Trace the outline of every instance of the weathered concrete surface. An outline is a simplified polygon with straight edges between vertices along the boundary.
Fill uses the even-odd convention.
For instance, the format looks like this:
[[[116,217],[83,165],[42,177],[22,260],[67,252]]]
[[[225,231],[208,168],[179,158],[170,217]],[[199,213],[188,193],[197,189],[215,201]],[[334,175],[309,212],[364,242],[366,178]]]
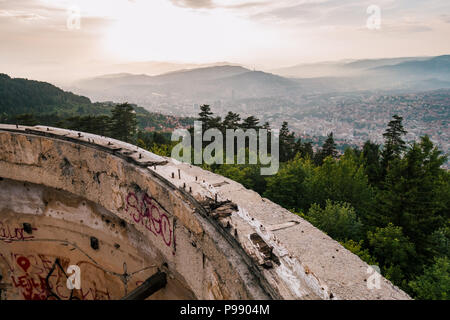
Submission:
[[[65,272],[70,265],[78,265],[81,271],[82,285],[81,290],[74,290],[73,298],[83,300],[90,299],[119,299],[156,272],[162,261],[156,251],[149,255],[143,248],[153,249],[151,244],[136,231],[132,225],[124,224],[119,218],[98,205],[70,193],[38,185],[3,179],[0,184],[0,273],[3,277],[2,299],[42,299],[53,298],[46,289],[47,285],[45,280],[50,273],[49,284],[53,293],[62,299],[69,299],[71,292],[66,286],[67,279],[60,267],[51,272],[55,259],[59,259]],[[151,297],[157,299],[194,298],[193,294],[186,285],[173,278],[168,281],[168,286]],[[98,249],[91,248],[91,237],[98,239]],[[23,225],[28,224],[31,228],[31,232]]]
[[[21,231],[2,234],[0,224],[0,254],[7,258],[0,259],[0,266],[3,277],[0,288],[6,288],[6,298],[23,298],[23,287],[14,286],[28,264],[22,258],[18,266],[16,253],[23,257],[42,254],[51,258],[60,257],[68,264],[76,264],[80,261],[87,261],[99,270],[90,272],[81,296],[94,287],[100,292],[108,292],[110,298],[119,298],[159,269],[164,269],[170,278],[168,287],[157,294],[154,298],[243,299],[410,299],[407,295],[382,277],[379,289],[367,289],[368,265],[306,221],[233,181],[193,166],[158,156],[123,142],[88,134],[47,127],[21,127],[2,125],[0,129],[0,174],[1,180],[0,221],[11,230],[20,229],[24,222],[37,229],[30,235]],[[99,239],[99,250],[93,250],[88,239],[93,236]]]

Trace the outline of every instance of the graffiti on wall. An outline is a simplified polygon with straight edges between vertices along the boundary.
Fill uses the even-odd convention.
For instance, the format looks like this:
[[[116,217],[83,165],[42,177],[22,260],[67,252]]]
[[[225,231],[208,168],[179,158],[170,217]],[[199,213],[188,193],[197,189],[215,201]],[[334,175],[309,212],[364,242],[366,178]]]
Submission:
[[[166,246],[171,247],[175,250],[175,241],[173,223],[173,219],[171,219],[165,210],[157,203],[155,199],[150,196],[146,193],[137,194],[134,192],[129,192],[126,198],[126,205],[125,210],[134,221],[135,222],[142,225],[152,233],[162,239]]]
[[[6,243],[10,243],[14,241],[22,241],[34,238],[34,236],[26,234],[26,232],[23,226],[21,227],[12,227],[2,221],[0,221],[0,241],[2,241]],[[36,231],[37,229],[32,227],[31,231]]]
[[[0,260],[6,263],[11,280],[12,286],[17,289],[22,298],[26,300],[52,300],[57,299],[66,300],[70,299],[89,300],[100,300],[111,299],[108,289],[100,289],[95,282],[85,281],[80,289],[73,291],[67,288],[67,276],[64,271],[70,263],[69,259],[58,257],[59,262],[63,268],[54,268],[56,257],[39,254],[26,254],[10,252],[8,255],[0,253]],[[81,261],[76,264],[87,271],[86,266],[90,272],[104,272],[90,262]]]

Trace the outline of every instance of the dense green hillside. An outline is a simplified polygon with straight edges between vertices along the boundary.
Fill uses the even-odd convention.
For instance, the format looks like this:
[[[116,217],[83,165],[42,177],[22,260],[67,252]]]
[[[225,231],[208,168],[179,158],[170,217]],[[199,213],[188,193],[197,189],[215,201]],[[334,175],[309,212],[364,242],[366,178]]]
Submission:
[[[9,115],[14,115],[28,113],[55,113],[62,116],[77,113],[93,110],[91,102],[88,98],[76,95],[72,93],[64,91],[48,83],[17,78],[11,78],[5,74],[0,74],[0,111]]]
[[[17,78],[12,78],[5,74],[0,74],[0,122],[6,123],[35,124],[67,126],[65,123],[67,119],[71,119],[79,117],[97,117],[100,119],[105,116],[109,117],[116,104],[112,103],[92,103],[89,98],[77,95],[63,90],[49,83]],[[148,127],[158,130],[163,130],[173,128],[180,125],[184,126],[192,122],[190,119],[172,117],[155,113],[151,113],[140,107],[132,105],[135,111],[138,125],[142,130]],[[99,119],[93,118],[94,121]]]

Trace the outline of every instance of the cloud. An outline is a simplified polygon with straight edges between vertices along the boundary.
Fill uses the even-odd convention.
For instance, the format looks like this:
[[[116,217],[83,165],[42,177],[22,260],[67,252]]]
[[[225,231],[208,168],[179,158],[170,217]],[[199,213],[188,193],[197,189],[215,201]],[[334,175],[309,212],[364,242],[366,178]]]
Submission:
[[[3,11],[16,11],[32,13],[43,15],[43,16],[51,14],[59,13],[65,11],[65,9],[52,5],[45,4],[34,0],[19,0],[9,1],[3,0],[5,1],[0,1],[0,5]]]
[[[237,0],[170,0],[173,5],[184,8],[209,10],[222,9],[231,11],[250,20],[273,23],[291,23],[298,24],[316,22],[316,24],[326,24],[336,17],[331,14],[336,10],[343,11],[349,7],[353,7],[353,13],[365,15],[365,5],[361,4],[361,0],[348,0],[344,2],[341,0],[262,0],[251,1]],[[360,6],[361,8],[354,8],[356,6]]]
[[[177,6],[182,7],[196,9],[205,8],[210,9],[215,7],[212,0],[171,0],[172,3]]]
[[[382,24],[381,26],[381,30],[392,33],[401,33],[408,34],[413,33],[426,32],[433,31],[433,28],[427,25],[423,24]]]
[[[29,20],[44,19],[46,18],[38,14],[25,12],[23,11],[16,11],[0,10],[0,17],[12,18],[22,20]]]
[[[434,31],[436,27],[435,20],[428,20],[424,21],[413,17],[405,17],[398,19],[381,19],[381,23],[380,28],[376,33],[388,35],[390,34],[396,37],[400,35],[404,36],[408,36],[412,34],[417,33],[429,32]],[[359,26],[358,31],[375,33],[371,30],[370,30],[365,26]]]
[[[59,7],[57,1],[51,2],[47,2],[32,0],[26,0],[4,1],[0,0],[0,27],[0,36],[19,34],[28,34],[30,38],[40,35],[44,35],[55,32],[67,31],[67,23],[70,11],[68,9],[69,7],[59,2]],[[83,26],[80,32],[84,34],[91,33],[96,33],[103,28],[111,23],[111,18],[92,15],[82,14],[81,18]]]
[[[449,23],[450,25],[450,15],[448,14],[442,14],[440,17],[442,22],[443,21],[445,23]]]
[[[433,24],[435,21],[435,19],[431,19],[429,18],[425,20],[421,17],[416,15],[409,16],[404,16],[400,18],[396,19],[382,20],[381,28],[386,32],[397,33],[405,33],[403,34],[417,33],[433,31]]]
[[[76,30],[68,30],[68,12],[66,7],[56,7],[54,3],[26,0],[0,1],[0,43],[7,44],[7,50],[0,50],[0,62],[12,65],[24,65],[30,63],[50,61],[75,61],[79,59],[91,59],[93,51],[100,49],[98,44],[101,33],[111,22],[110,18],[91,16],[81,16],[81,28]]]
[[[251,18],[256,20],[295,25],[299,25],[308,24],[312,26],[319,27],[342,25],[348,25],[365,18],[367,5],[365,1],[357,0],[349,0],[344,2],[341,0],[301,0],[299,1],[280,1],[276,2],[271,6],[252,14]]]
[[[223,1],[203,0],[169,0],[176,6],[185,8],[196,9],[246,9],[256,7],[268,6],[268,2],[261,1],[257,2],[252,2],[240,0],[236,1],[227,1],[221,0]]]

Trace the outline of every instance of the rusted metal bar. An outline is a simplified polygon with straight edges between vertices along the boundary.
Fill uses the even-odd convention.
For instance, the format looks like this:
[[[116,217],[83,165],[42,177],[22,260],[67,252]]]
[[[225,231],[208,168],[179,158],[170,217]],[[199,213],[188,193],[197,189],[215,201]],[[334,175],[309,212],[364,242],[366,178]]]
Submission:
[[[153,275],[138,287],[120,300],[143,300],[147,298],[153,294],[166,286],[167,282],[167,278],[166,273],[158,271],[157,273]]]

